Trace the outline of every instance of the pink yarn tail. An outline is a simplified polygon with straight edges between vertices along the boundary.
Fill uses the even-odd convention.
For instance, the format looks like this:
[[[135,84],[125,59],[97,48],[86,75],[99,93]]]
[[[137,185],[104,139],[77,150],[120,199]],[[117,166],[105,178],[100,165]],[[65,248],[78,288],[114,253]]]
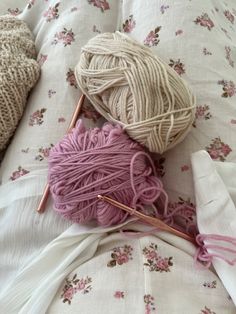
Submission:
[[[214,234],[198,234],[196,238],[196,241],[199,246],[194,257],[195,262],[199,261],[203,263],[206,268],[210,267],[214,258],[220,259],[233,267],[236,263],[236,238],[232,237]],[[224,242],[226,244],[225,246],[217,244],[216,241],[220,242]],[[213,252],[214,253],[209,253],[209,250]]]

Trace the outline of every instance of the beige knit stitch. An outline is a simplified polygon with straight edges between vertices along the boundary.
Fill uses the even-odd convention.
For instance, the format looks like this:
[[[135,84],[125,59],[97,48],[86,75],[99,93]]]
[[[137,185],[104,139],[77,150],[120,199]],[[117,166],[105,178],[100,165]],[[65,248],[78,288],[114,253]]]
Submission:
[[[123,34],[117,32],[115,33],[107,33],[99,35],[91,39],[82,49],[80,60],[75,69],[76,78],[79,85],[84,94],[90,99],[96,110],[102,114],[107,120],[121,124],[130,137],[144,145],[152,152],[162,153],[171,148],[183,140],[191,127],[195,114],[195,98],[187,85],[172,68],[152,53],[150,49],[140,44],[134,40]]]
[[[34,86],[39,76],[40,70],[38,63],[34,60],[36,56],[36,51],[31,32],[25,22],[10,16],[1,16],[0,19],[0,152],[5,148],[10,138],[13,134],[22,115],[30,89]]]

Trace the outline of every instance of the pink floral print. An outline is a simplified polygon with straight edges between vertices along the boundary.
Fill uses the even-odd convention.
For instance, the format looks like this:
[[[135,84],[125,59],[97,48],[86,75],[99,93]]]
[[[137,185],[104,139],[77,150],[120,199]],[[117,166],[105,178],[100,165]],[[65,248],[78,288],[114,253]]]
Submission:
[[[200,314],[217,314],[214,312],[209,308],[205,306],[205,307],[203,310],[202,309]]]
[[[107,264],[108,267],[114,267],[117,265],[122,265],[127,263],[131,260],[133,259],[132,254],[133,249],[130,245],[126,245],[122,247],[116,247],[112,250],[111,257],[112,258]]]
[[[217,281],[215,280],[211,282],[204,282],[203,286],[207,288],[215,289],[217,284]]]
[[[171,203],[173,205],[170,205],[174,208],[175,208],[180,205],[184,205],[192,207],[194,207],[194,209],[196,209],[195,206],[190,199],[191,198],[185,199],[183,199],[183,198],[179,196],[178,201],[179,202]]]
[[[169,202],[168,206],[168,210],[167,214],[171,217],[173,217],[171,221],[170,222],[174,223],[176,217],[178,220],[178,227],[183,227],[183,231],[184,231],[190,234],[195,234],[196,230],[195,218],[196,216],[196,207],[194,203],[192,202],[190,198],[185,199],[179,196],[178,200],[175,202]]]
[[[171,66],[180,76],[185,73],[185,66],[180,60],[179,58],[177,61],[175,61],[172,59],[170,59],[169,66]]]
[[[94,123],[100,118],[101,118],[100,112],[99,114],[94,108],[90,102],[84,102],[82,109],[82,114],[83,114],[85,118],[92,120]]]
[[[115,291],[114,296],[115,298],[120,299],[124,299],[124,292],[122,291]]]
[[[189,170],[191,168],[189,166],[185,164],[186,165],[181,166],[181,171],[184,172]]]
[[[234,67],[234,61],[232,60],[231,53],[231,48],[229,46],[225,46],[226,58],[226,59],[231,67]]]
[[[176,31],[175,34],[177,36],[183,34],[183,30],[180,29]]]
[[[48,55],[40,53],[38,57],[37,61],[42,68],[43,63],[44,64],[48,57]]]
[[[225,10],[224,13],[225,17],[229,20],[231,24],[234,24],[234,19],[235,19],[233,14],[228,10]]]
[[[132,31],[134,28],[136,24],[136,22],[133,18],[133,15],[130,15],[128,19],[123,23],[123,31],[127,33],[133,32]]]
[[[195,122],[194,120],[193,126],[196,127],[197,121],[202,120],[209,120],[212,116],[210,112],[209,106],[205,104],[203,105],[202,105],[196,107],[195,118]]]
[[[43,109],[40,109],[36,111],[31,115],[30,116],[29,122],[29,126],[40,125],[43,123],[44,113],[46,112],[46,108],[41,108]]]
[[[51,89],[49,89],[48,92],[48,97],[51,98],[52,98],[52,96],[56,94],[56,91]]]
[[[78,87],[75,76],[74,72],[70,67],[66,74],[66,82],[68,82],[70,86],[72,86],[77,89]]]
[[[144,295],[144,296],[145,312],[143,313],[148,314],[152,314],[150,313],[155,311],[155,308],[154,297],[149,294],[148,294]]]
[[[63,31],[59,32],[58,32],[54,35],[54,39],[52,43],[56,45],[56,44],[61,43],[65,46],[64,47],[71,45],[75,40],[75,35],[72,30],[73,29],[67,30],[67,28],[63,28]]]
[[[209,31],[214,27],[214,23],[213,22],[210,18],[207,13],[203,13],[202,15],[197,17],[194,21],[195,24],[199,24],[201,26],[206,27]]]
[[[224,161],[226,160],[226,158],[232,150],[229,146],[229,145],[224,143],[221,139],[220,137],[217,137],[213,139],[209,146],[206,147],[206,149],[209,154],[213,160],[217,160]]]
[[[67,120],[63,117],[59,117],[61,118],[58,118],[58,123],[63,123]]]
[[[148,35],[147,36],[144,41],[144,45],[149,46],[149,47],[156,46],[159,42],[160,41],[159,38],[159,33],[161,29],[161,26],[159,26],[155,28],[154,31],[150,31]]]
[[[10,178],[10,180],[14,181],[15,180],[21,177],[22,176],[23,176],[29,173],[29,171],[20,166],[19,166],[17,170],[13,172]]]
[[[109,2],[108,4],[107,0],[88,0],[88,3],[91,4],[96,7],[101,9],[102,12],[106,11],[104,10],[108,10],[110,9]]]
[[[165,171],[164,166],[166,159],[163,157],[158,158],[160,159],[155,158],[154,161],[155,166],[157,173],[157,174],[159,177],[163,177],[165,175]]]
[[[172,257],[161,257],[158,251],[158,247],[156,244],[152,243],[149,246],[144,248],[143,251],[143,255],[145,256],[146,260],[145,264],[143,265],[148,267],[150,272],[154,271],[162,273],[163,272],[170,272],[170,267],[173,266]]]
[[[35,3],[36,0],[29,0],[28,2],[27,9],[31,9]]]
[[[161,5],[160,10],[162,15],[163,14],[164,14],[167,9],[169,9],[169,5]]]
[[[212,55],[212,53],[208,50],[206,50],[208,49],[204,47],[203,50],[203,54],[206,55]]]
[[[51,148],[55,145],[52,144],[51,143],[49,147],[40,147],[38,151],[39,154],[35,157],[35,160],[41,161],[45,159],[46,158],[48,158]]]
[[[83,294],[89,293],[93,287],[89,284],[93,281],[92,280],[91,278],[87,276],[86,278],[77,278],[77,274],[75,274],[72,279],[70,279],[66,278],[66,281],[61,295],[61,299],[63,299],[63,303],[67,303],[66,302],[70,305],[73,298],[76,293],[80,292]]]
[[[93,29],[92,27],[93,32],[100,34],[101,32],[97,27],[96,25],[93,25]]]
[[[236,87],[234,82],[233,81],[221,80],[217,82],[219,83],[218,84],[223,86],[223,92],[221,96],[225,98],[234,96],[236,93]]]
[[[58,10],[60,3],[59,1],[58,4],[57,2],[54,6],[47,8],[49,9],[45,11],[43,15],[46,19],[47,22],[51,22],[53,20],[58,18],[59,16]]]
[[[7,12],[11,15],[14,16],[16,16],[20,14],[21,13],[23,13],[21,12],[23,11],[18,8],[14,9],[8,8]]]

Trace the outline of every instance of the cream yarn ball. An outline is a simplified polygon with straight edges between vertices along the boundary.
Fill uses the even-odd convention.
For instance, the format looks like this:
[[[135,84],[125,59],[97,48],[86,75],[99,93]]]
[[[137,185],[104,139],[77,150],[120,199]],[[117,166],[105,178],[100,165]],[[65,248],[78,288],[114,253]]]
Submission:
[[[173,147],[184,139],[191,127],[195,116],[195,98],[187,85],[172,68],[152,53],[150,49],[140,44],[136,41],[119,32],[114,33],[107,33],[101,34],[91,39],[82,49],[80,60],[75,69],[75,73],[77,81],[83,93],[87,96],[94,106],[97,111],[101,114],[109,121],[121,124],[130,137],[145,146],[152,152],[161,153]]]
[[[0,151],[6,148],[10,138],[12,136],[23,113],[29,91],[35,84],[39,77],[40,71],[40,67],[36,60],[36,51],[35,46],[31,32],[25,22],[16,18],[7,15],[5,16],[0,16]]]

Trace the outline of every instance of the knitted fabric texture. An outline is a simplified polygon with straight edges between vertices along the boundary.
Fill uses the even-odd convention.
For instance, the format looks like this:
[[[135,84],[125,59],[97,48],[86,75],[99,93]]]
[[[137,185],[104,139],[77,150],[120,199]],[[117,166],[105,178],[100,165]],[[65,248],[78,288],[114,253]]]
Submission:
[[[36,51],[32,34],[25,22],[13,17],[5,16],[1,16],[0,19],[0,152],[5,148],[10,138],[13,134],[22,115],[30,89],[35,85],[40,73],[40,65],[35,61]]]

